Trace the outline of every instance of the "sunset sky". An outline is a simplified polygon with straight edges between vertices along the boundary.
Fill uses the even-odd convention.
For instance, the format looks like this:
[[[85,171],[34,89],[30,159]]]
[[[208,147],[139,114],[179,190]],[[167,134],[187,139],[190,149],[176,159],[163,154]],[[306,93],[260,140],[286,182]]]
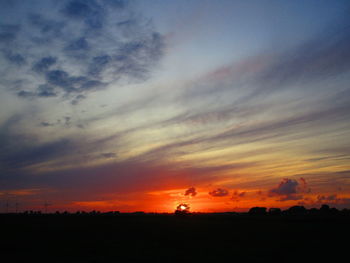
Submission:
[[[21,210],[43,210],[46,202],[50,211],[77,210],[172,212],[181,203],[189,204],[192,212],[245,211],[253,206],[280,207],[303,205],[308,208],[326,203],[337,208],[350,207],[350,1],[344,1],[259,1],[154,0],[146,1],[98,0],[40,1],[1,0],[0,5],[0,212],[8,211]]]

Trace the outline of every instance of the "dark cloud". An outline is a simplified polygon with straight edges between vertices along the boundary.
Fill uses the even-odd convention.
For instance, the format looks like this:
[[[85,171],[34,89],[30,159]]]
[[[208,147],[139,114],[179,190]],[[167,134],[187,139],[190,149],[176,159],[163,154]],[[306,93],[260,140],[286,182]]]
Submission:
[[[53,65],[57,62],[57,58],[49,56],[50,57],[44,57],[37,61],[33,66],[33,70],[41,73],[47,70]]]
[[[158,33],[154,32],[142,40],[135,41],[131,41],[121,44],[119,48],[117,53],[113,55],[113,62],[111,66],[113,65],[114,69],[112,72],[117,76],[126,76],[128,79],[133,78],[140,80],[145,80],[148,76],[148,67],[152,65],[159,60],[163,53],[163,48],[164,44],[163,37]]]
[[[20,30],[20,25],[12,24],[0,24],[0,43],[2,42],[6,44],[14,40]]]
[[[112,86],[117,87],[126,83],[144,81],[150,77],[150,73],[163,54],[164,43],[163,36],[156,32],[150,22],[140,16],[136,16],[130,6],[123,1],[71,0],[73,1],[48,1],[34,13],[29,12],[23,15],[28,20],[18,19],[18,24],[0,24],[0,50],[8,63],[22,67],[23,71],[20,77],[23,83],[20,88],[7,87],[15,91],[19,97],[32,99],[37,98],[58,97],[72,100],[73,105],[84,98],[88,93]],[[4,73],[7,83],[14,83],[20,78],[16,75]],[[15,6],[7,6],[7,10],[16,19],[17,11]],[[124,21],[130,21],[127,32],[120,23]],[[37,89],[41,85],[45,87],[52,87],[52,89]],[[39,74],[34,80],[31,71]],[[74,100],[79,94],[84,96]],[[27,9],[23,5],[23,11]],[[33,10],[32,6],[28,10]]]
[[[4,56],[9,62],[18,66],[24,65],[25,63],[25,59],[21,54],[17,53],[13,53],[12,51],[8,50],[4,50],[3,52]]]
[[[69,52],[74,52],[79,51],[84,53],[85,52],[89,49],[89,45],[86,39],[87,38],[82,37],[69,43],[65,50]]]
[[[88,77],[82,76],[70,76],[67,72],[60,70],[51,70],[53,71],[48,71],[46,74],[46,79],[49,85],[52,85],[62,89],[67,93],[77,93],[84,92],[92,90],[97,90],[102,88],[106,85],[105,84],[98,80],[92,80]],[[74,99],[76,100],[80,100],[86,97],[79,97],[79,99]]]
[[[197,195],[196,189],[193,187],[191,187],[185,191],[185,196],[192,196],[193,197]]]
[[[51,36],[60,36],[62,28],[66,25],[63,21],[57,21],[50,19],[44,17],[43,15],[39,14],[29,14],[28,17],[29,23],[34,27],[38,29],[42,34],[41,39],[45,41],[49,41],[53,40],[47,37]]]
[[[213,196],[214,197],[223,197],[228,195],[229,194],[228,190],[222,188],[218,188],[214,190],[210,192],[209,191],[209,195]]]
[[[71,92],[74,88],[73,85],[78,83],[85,79],[74,78],[70,77],[68,73],[62,70],[51,70],[46,73],[46,80],[47,80],[49,84],[57,86],[62,88],[69,92],[70,90]]]
[[[6,56],[8,60],[15,64],[19,66],[25,64],[25,60],[23,56],[19,54],[7,54],[7,56]]]
[[[105,10],[97,1],[91,0],[74,0],[67,3],[62,10],[62,13],[68,17],[71,18],[83,21],[87,27],[98,29],[102,27],[104,22],[105,14]]]
[[[96,76],[98,76],[108,65],[112,60],[112,59],[113,58],[108,55],[100,55],[102,56],[97,56],[93,58],[92,57],[92,62],[89,66],[88,72],[93,75]]]
[[[285,178],[284,178],[277,187],[270,190],[271,195],[272,194],[281,195],[289,195],[296,194],[297,192],[297,188],[299,184],[296,180]]]
[[[311,192],[311,190],[308,186],[307,182],[304,178],[300,178],[299,183],[297,180],[285,178],[278,184],[278,186],[269,190],[269,196],[278,196],[281,198],[277,201],[299,200],[303,199],[304,198],[302,194]]]

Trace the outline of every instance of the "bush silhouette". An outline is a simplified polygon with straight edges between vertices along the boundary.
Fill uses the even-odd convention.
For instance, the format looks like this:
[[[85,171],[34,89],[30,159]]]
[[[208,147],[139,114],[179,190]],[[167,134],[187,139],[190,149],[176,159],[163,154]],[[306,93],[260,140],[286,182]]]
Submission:
[[[270,215],[280,215],[282,212],[280,208],[270,208],[268,212]]]
[[[249,210],[249,214],[254,215],[265,215],[266,213],[267,208],[265,207],[254,207]]]
[[[294,206],[290,207],[286,212],[289,214],[294,215],[299,215],[306,214],[307,211],[305,207],[303,206]]]

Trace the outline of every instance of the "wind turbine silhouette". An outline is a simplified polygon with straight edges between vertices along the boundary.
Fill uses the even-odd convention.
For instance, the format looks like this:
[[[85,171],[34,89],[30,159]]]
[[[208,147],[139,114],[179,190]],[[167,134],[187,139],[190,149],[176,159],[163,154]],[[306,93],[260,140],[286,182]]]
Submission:
[[[45,213],[46,214],[47,214],[48,208],[48,207],[52,205],[53,204],[51,204],[46,201],[45,202],[43,205],[44,205]]]
[[[5,206],[6,208],[6,213],[10,212],[9,211],[9,201],[7,198]]]
[[[18,212],[19,205],[18,200],[16,196],[15,203],[15,213],[19,213]]]

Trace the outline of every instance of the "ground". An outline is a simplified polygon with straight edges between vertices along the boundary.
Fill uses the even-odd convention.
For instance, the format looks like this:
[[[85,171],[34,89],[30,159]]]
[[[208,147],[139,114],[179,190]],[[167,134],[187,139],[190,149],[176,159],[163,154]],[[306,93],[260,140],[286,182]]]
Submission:
[[[321,259],[336,260],[347,254],[348,246],[347,240],[350,235],[350,217],[342,215],[318,216],[280,216],[266,216],[227,213],[223,214],[202,214],[176,215],[144,214],[89,215],[0,215],[1,231],[0,251],[3,262],[139,262],[143,261],[160,262],[217,262],[221,261],[232,262],[242,261],[249,262],[286,262],[305,261],[314,262]]]

